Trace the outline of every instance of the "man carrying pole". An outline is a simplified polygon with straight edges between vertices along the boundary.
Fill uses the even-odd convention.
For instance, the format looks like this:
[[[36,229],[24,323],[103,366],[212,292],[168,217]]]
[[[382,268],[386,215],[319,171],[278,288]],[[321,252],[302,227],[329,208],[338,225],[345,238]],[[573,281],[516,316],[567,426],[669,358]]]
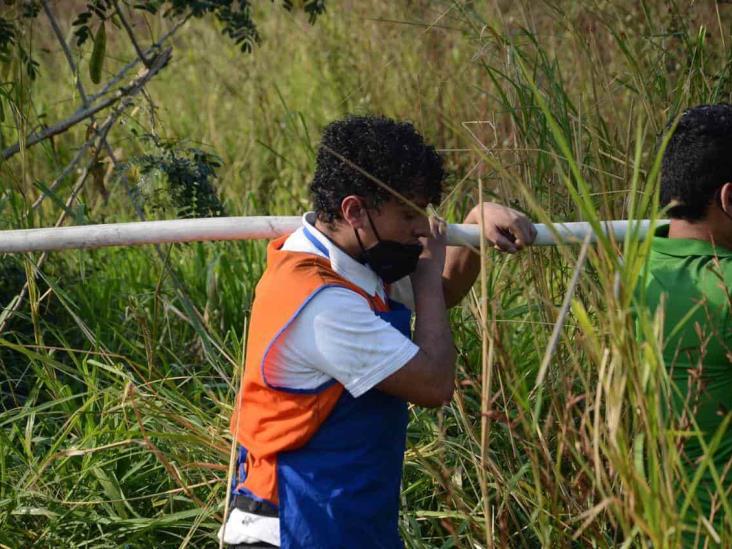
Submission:
[[[698,106],[684,113],[673,132],[663,156],[661,178],[661,201],[663,206],[669,206],[670,224],[659,227],[653,236],[645,298],[651,310],[663,309],[665,339],[662,357],[674,383],[673,410],[678,417],[686,418],[690,431],[697,425],[701,433],[686,440],[682,457],[690,482],[700,467],[706,467],[696,493],[700,506],[699,510],[708,522],[718,527],[723,524],[724,508],[732,475],[729,469],[732,452],[732,431],[728,427],[732,406],[732,342],[729,287],[732,282],[732,105],[720,104]],[[711,451],[713,459],[708,467],[702,464],[702,458]],[[725,490],[718,490],[712,467]],[[721,437],[715,451],[713,441],[718,432]]]
[[[303,226],[291,235],[272,241],[268,248],[267,268],[257,287],[249,327],[245,372],[230,427],[240,447],[232,494],[231,512],[222,532],[224,541],[234,547],[401,548],[398,526],[399,492],[408,415],[407,402],[435,408],[449,401],[453,393],[455,353],[446,309],[460,301],[474,282],[480,269],[480,257],[466,247],[446,247],[444,223],[425,214],[428,204],[439,204],[444,173],[441,158],[409,124],[378,117],[349,117],[326,127],[318,153],[316,169],[311,189],[316,210],[303,216]],[[532,242],[537,232],[527,218],[512,209],[484,202],[470,211],[464,223],[477,224],[482,216],[485,237],[501,250],[513,252]],[[410,324],[412,312],[417,313],[412,339]]]

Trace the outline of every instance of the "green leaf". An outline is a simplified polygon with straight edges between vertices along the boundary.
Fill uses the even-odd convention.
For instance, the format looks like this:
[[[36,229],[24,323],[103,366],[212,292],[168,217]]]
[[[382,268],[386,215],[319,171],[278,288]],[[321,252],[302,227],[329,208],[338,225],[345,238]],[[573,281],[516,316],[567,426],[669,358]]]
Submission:
[[[90,77],[93,83],[99,84],[101,80],[101,75],[103,63],[105,57],[106,45],[106,32],[104,22],[101,22],[94,38],[94,47],[89,65],[89,69]]]

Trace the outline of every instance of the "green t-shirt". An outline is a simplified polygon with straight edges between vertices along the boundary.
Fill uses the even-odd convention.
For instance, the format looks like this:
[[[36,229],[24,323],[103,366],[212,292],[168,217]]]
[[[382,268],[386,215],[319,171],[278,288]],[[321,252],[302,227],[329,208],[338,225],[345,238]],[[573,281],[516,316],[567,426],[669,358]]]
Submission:
[[[647,304],[654,312],[662,303],[664,308],[664,362],[681,396],[674,399],[674,410],[680,412],[684,397],[708,443],[712,438],[727,412],[732,410],[732,326],[730,318],[730,295],[732,283],[732,250],[713,246],[710,242],[692,239],[668,239],[669,225],[657,228],[653,239],[648,266],[649,274],[646,289]],[[724,466],[732,455],[732,429],[728,429],[714,457],[716,467],[722,477]],[[701,454],[701,448],[694,437],[685,444],[684,453],[689,471],[694,471],[695,461]],[[700,499],[706,508],[710,494],[700,485]],[[710,476],[705,475],[704,483],[711,493]],[[725,484],[732,484],[732,471],[725,480]]]

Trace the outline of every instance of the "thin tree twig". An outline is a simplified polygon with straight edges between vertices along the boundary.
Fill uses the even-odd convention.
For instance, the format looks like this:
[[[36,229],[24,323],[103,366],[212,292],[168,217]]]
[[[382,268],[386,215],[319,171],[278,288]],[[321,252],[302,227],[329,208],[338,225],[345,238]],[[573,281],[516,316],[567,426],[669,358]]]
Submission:
[[[44,8],[53,28],[55,34],[63,50],[72,73],[76,78],[76,82],[77,88],[83,101],[83,107],[87,108],[90,102],[87,96],[83,85],[78,75],[78,68],[74,60],[67,42],[61,31],[57,20],[48,6],[48,0],[43,0]],[[91,143],[94,143],[94,136],[85,143],[75,157],[66,167],[59,176],[49,187],[49,191],[54,191],[78,161]],[[113,150],[106,138],[102,140],[102,145],[114,161],[114,155]],[[32,209],[37,208],[50,193],[45,191],[32,205]],[[181,26],[182,22],[180,22],[164,35],[159,42],[160,43],[169,37]],[[115,78],[120,77],[125,74],[128,69],[124,67]],[[109,89],[115,80],[113,78],[104,88]],[[155,51],[156,44],[147,51],[152,55]],[[127,67],[132,67],[141,59],[137,58],[132,64],[128,64]],[[125,178],[125,188],[129,195],[129,187],[126,183]],[[90,120],[94,123],[95,117],[91,115]],[[143,55],[143,59],[147,63],[147,55]],[[95,128],[95,135],[99,135],[99,131]],[[101,125],[104,128],[106,121]],[[104,133],[108,133],[108,128]],[[123,17],[120,12],[120,17]]]
[[[84,169],[73,188],[64,209],[55,225],[60,226],[65,219],[68,211],[81,190],[88,176],[90,168],[97,162],[101,146],[105,149],[113,165],[117,167],[119,163],[113,150],[106,138],[109,131],[122,111],[131,103],[131,98],[144,88],[145,83],[161,69],[169,60],[172,49],[168,48],[153,59],[147,71],[128,86],[119,90],[111,99],[102,103],[103,108],[89,106],[121,80],[127,72],[139,62],[138,58],[121,69],[115,77],[111,79],[100,93],[90,98],[85,95],[82,83],[77,79],[77,85],[84,102],[86,116],[71,118],[78,119],[75,124],[86,118],[94,119],[96,113],[122,98],[120,106],[107,118],[98,131],[93,157]],[[181,299],[192,313],[191,322],[204,329],[200,313],[188,296],[183,284],[176,272],[171,270],[172,280]],[[0,315],[0,334],[4,331],[9,321],[17,313],[25,298],[30,284],[27,280],[18,295]],[[47,9],[47,14],[52,22],[57,37],[63,48],[72,71],[77,76],[78,72],[67,44],[50,9]],[[85,143],[72,161],[52,185],[51,190],[55,189],[83,156],[84,152],[95,142],[93,138]],[[160,38],[148,51],[151,54],[159,51],[159,47],[187,21],[186,18],[180,21]],[[138,218],[145,220],[145,213],[132,195],[126,176],[123,175],[123,183],[126,191],[130,196]],[[41,267],[48,256],[44,252],[35,266],[36,273]],[[159,246],[155,246],[158,257],[166,264],[165,255]],[[32,206],[36,207],[48,194],[46,191]],[[205,349],[210,352],[205,338],[202,342]],[[31,142],[29,137],[29,146],[41,140]],[[225,374],[219,370],[219,375],[225,378]],[[6,159],[18,150],[7,156],[3,155]]]
[[[122,11],[117,0],[114,0],[113,2],[116,13],[130,40],[138,56],[145,66],[150,67],[150,62],[146,55],[142,50],[138,42],[131,26],[122,12]]]
[[[106,138],[113,125],[122,113],[122,111],[132,103],[131,97],[126,97],[125,100],[114,113],[110,115],[105,123],[98,133],[98,138],[92,160],[87,167],[85,177],[80,179],[74,187],[66,203],[66,207],[62,214],[65,214],[68,209],[73,203],[78,195],[88,175],[89,170],[98,160],[101,144],[106,142]]]
[[[74,59],[70,48],[61,30],[58,20],[52,11],[47,0],[43,0],[43,7],[58,41],[65,55],[67,61],[75,80],[75,84],[82,100],[82,108],[88,108],[90,103],[79,74],[78,67]],[[95,127],[95,135],[88,139],[81,147],[73,159],[65,167],[57,178],[49,185],[47,190],[41,194],[31,206],[31,210],[37,209],[42,203],[63,181],[80,160],[87,150],[94,142],[98,133]],[[90,116],[93,125],[96,117]],[[103,128],[107,121],[101,125]]]
[[[37,209],[49,194],[57,189],[57,188],[69,174],[73,170],[96,139],[96,135],[88,140],[81,146],[72,160],[66,165],[62,171],[50,185],[48,185],[48,190],[42,193],[34,202],[31,206],[31,210]]]
[[[64,37],[57,20],[51,9],[47,0],[43,0],[42,5],[53,30],[59,42],[66,57],[67,61],[71,68],[75,79],[75,83],[82,99],[83,107],[87,108],[89,106],[89,102],[82,84],[81,81],[79,72],[71,51]]]
[[[141,58],[136,58],[121,69],[105,86],[102,91],[88,98],[78,72],[78,67],[75,62],[69,46],[61,30],[57,19],[51,10],[47,0],[43,0],[43,5],[56,36],[65,54],[68,63],[75,78],[77,88],[85,108],[105,94],[117,83],[139,62]],[[49,187],[49,191],[54,191],[77,164],[94,139],[94,137],[82,145],[76,155]],[[146,59],[157,51],[165,41],[176,33],[189,18],[183,18],[161,36],[159,40],[146,51],[144,57]],[[116,166],[113,150],[105,138],[102,145]],[[30,209],[36,209],[48,195],[47,191],[35,201]],[[130,195],[130,190],[125,177],[123,182],[126,192]],[[133,199],[133,204],[140,218],[141,210]],[[89,118],[94,121],[94,115]]]
[[[112,87],[122,80],[129,71],[133,68],[141,61],[139,58],[135,58],[119,70],[117,74],[105,84],[104,88],[99,92],[90,96],[90,102],[94,102],[99,98],[109,93]],[[187,22],[188,18],[184,18],[177,23],[170,29],[154,44],[146,50],[145,55],[149,57],[161,48],[164,42],[173,35]]]
[[[112,96],[97,105],[81,109],[68,118],[48,127],[41,131],[33,133],[25,138],[24,148],[28,148],[33,145],[50,137],[64,132],[80,122],[93,116],[100,111],[109,107],[124,97],[132,96],[138,93],[146,83],[164,67],[170,59],[172,48],[168,48],[160,53],[154,60],[148,70],[135,80],[128,86],[121,88]],[[2,158],[6,160],[19,152],[21,147],[20,141],[2,151]]]

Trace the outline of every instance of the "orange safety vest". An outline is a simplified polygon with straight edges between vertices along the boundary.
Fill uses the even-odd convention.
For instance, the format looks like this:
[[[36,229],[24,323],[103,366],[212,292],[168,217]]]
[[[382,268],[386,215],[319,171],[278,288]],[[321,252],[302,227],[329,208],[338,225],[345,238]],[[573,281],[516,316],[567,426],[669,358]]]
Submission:
[[[312,390],[273,386],[272,380],[280,338],[305,305],[319,292],[328,287],[345,287],[364,297],[374,312],[408,336],[411,312],[402,305],[370,295],[333,271],[328,259],[310,253],[281,250],[285,236],[268,245],[267,268],[256,288],[251,317],[242,387],[231,421],[231,429],[241,448],[239,469],[233,493],[271,506],[280,517],[281,547],[403,547],[398,532],[399,493],[408,414],[405,401],[373,389],[358,398],[353,397],[334,379]],[[328,253],[305,229],[307,237]]]
[[[324,288],[335,286],[345,287],[365,297],[374,311],[388,311],[387,305],[377,296],[371,296],[333,271],[328,260],[313,254],[280,250],[287,237],[282,237],[269,244],[267,254],[267,269],[257,285],[251,315],[242,388],[231,421],[231,429],[239,444],[247,449],[246,479],[239,487],[246,489],[258,498],[278,504],[276,465],[278,453],[301,447],[310,439],[330,413],[344,390],[343,385],[335,381],[327,386],[311,391],[272,387],[267,381],[268,361],[277,355],[278,339],[308,301]]]

